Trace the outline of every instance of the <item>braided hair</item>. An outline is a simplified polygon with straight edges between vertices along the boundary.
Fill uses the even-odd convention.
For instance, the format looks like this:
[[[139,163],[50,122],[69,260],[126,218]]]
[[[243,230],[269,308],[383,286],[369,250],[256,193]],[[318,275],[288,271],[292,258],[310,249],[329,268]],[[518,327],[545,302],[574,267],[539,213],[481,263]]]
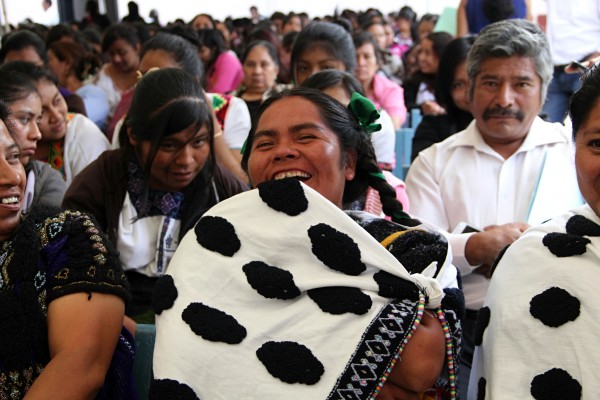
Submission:
[[[248,160],[252,149],[252,145],[258,122],[263,114],[273,103],[284,98],[295,96],[301,97],[313,103],[318,109],[326,125],[338,136],[342,149],[342,153],[346,154],[351,151],[355,151],[357,155],[355,178],[346,182],[342,201],[346,203],[354,201],[366,191],[369,186],[379,192],[384,213],[392,218],[392,221],[408,226],[414,226],[421,223],[411,218],[403,210],[402,204],[396,198],[396,193],[393,187],[388,184],[381,170],[378,165],[374,150],[369,137],[355,116],[345,107],[337,101],[316,89],[300,87],[289,90],[285,90],[272,96],[260,105],[247,141],[242,160],[242,168],[248,173]]]

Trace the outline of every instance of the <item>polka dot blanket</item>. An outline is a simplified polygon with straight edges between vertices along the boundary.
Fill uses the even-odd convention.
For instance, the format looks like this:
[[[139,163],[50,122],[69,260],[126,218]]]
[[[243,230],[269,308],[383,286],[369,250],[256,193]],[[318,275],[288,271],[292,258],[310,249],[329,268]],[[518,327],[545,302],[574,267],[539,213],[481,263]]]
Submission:
[[[373,399],[419,323],[424,307],[437,308],[444,295],[436,278],[450,265],[449,260],[431,263],[418,273],[409,274],[400,262],[357,223],[311,188],[294,179],[262,183],[258,189],[237,195],[213,207],[183,239],[169,266],[168,274],[159,280],[154,297],[157,333],[153,364],[154,374],[151,399]]]
[[[600,218],[586,205],[567,214],[530,229],[506,250],[493,275],[484,307],[479,312],[475,339],[476,349],[469,390],[469,399],[558,399],[563,400],[600,398],[600,376],[597,369],[600,364],[600,319],[596,318],[600,313]]]

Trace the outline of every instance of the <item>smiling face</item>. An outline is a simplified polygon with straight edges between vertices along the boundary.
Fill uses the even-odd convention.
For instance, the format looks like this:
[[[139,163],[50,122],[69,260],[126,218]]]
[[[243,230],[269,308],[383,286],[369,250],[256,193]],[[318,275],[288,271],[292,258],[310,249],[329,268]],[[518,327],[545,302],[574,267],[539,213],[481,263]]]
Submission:
[[[268,50],[263,46],[257,45],[251,49],[246,58],[243,65],[244,73],[244,80],[249,92],[263,93],[270,88],[275,85],[275,83],[279,69],[277,65],[271,57]]]
[[[296,177],[318,192],[337,206],[341,208],[344,189],[346,180],[353,180],[355,173],[355,157],[343,152],[337,135],[324,122],[317,107],[310,101],[298,96],[292,96],[275,101],[261,116],[258,122],[248,162],[248,173],[254,187],[262,182],[289,177]]]
[[[36,84],[36,88],[41,98],[43,114],[38,126],[42,135],[42,141],[60,140],[65,136],[67,128],[67,114],[68,112],[66,103],[63,97],[54,83],[43,78]]]
[[[9,106],[11,113],[10,118],[16,138],[19,143],[20,151],[20,159],[23,165],[26,165],[34,154],[37,147],[37,143],[42,136],[38,127],[38,123],[42,117],[42,103],[40,97],[36,91],[23,98],[13,102]]]
[[[110,61],[113,67],[123,73],[131,72],[137,70],[139,63],[139,55],[140,45],[133,46],[125,40],[119,38],[114,41],[108,49],[108,53]]]
[[[541,108],[541,78],[537,75],[534,62],[531,58],[514,56],[507,58],[490,58],[483,61],[479,72],[472,83],[474,85],[472,95],[472,110],[480,133],[487,144],[506,158],[515,152],[524,140],[534,120]]]
[[[346,71],[345,64],[328,52],[322,46],[316,45],[305,49],[300,56],[299,56],[294,69],[296,84],[300,85],[305,79],[317,72],[328,69],[336,69],[342,71]]]
[[[591,109],[587,118],[580,126],[576,136],[575,143],[576,152],[575,157],[575,162],[579,187],[582,194],[588,205],[592,208],[596,215],[600,215],[600,100],[596,100],[595,104]]]
[[[24,169],[19,157],[19,147],[12,138],[4,122],[0,121],[0,241],[5,241],[11,237],[18,227],[20,223],[21,205],[26,183],[26,179]]]
[[[193,182],[204,166],[210,153],[209,136],[208,126],[204,126],[198,130],[193,127],[184,130],[164,137],[160,142],[155,156],[152,162],[150,170],[149,186],[153,189],[169,191],[181,191]],[[147,140],[139,141],[129,132],[129,142],[136,148],[139,160],[143,167],[147,162],[152,144]]]

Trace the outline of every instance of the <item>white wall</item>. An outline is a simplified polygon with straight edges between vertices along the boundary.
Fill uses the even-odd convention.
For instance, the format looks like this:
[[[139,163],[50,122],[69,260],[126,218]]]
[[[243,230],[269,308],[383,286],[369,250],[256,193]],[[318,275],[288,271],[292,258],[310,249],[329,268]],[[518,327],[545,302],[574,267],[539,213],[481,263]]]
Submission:
[[[379,8],[383,12],[398,11],[403,5],[410,5],[420,16],[426,12],[440,13],[444,7],[457,7],[459,0],[340,0],[218,0],[214,1],[200,0],[137,0],[140,10],[140,14],[147,19],[150,10],[154,8],[158,10],[161,22],[165,23],[180,18],[188,21],[198,13],[208,13],[219,19],[223,19],[228,16],[235,18],[249,16],[249,7],[253,5],[257,6],[261,14],[268,16],[275,11],[281,11],[285,13],[292,11],[299,12],[303,11],[308,13],[310,17],[321,16],[333,13],[337,6],[341,10],[347,8],[359,11],[371,7]],[[29,17],[35,20],[42,15],[41,0],[0,0],[0,8],[4,3],[9,23],[16,24]],[[533,11],[534,15],[545,12],[545,0],[533,0]],[[118,11],[120,18],[127,14],[127,0],[117,0]],[[83,9],[79,9],[86,1],[75,1],[75,15],[83,15]],[[58,21],[58,13],[55,2],[50,11],[53,17]],[[101,12],[105,10],[104,0],[99,0]],[[4,24],[4,15],[0,13],[0,21]]]
[[[218,19],[223,19],[228,16],[235,18],[249,16],[249,7],[253,5],[257,6],[261,14],[269,16],[275,11],[281,11],[285,13],[291,11],[308,13],[310,17],[322,16],[333,13],[337,6],[341,10],[347,8],[359,11],[371,7],[377,7],[383,12],[397,11],[403,6],[408,4],[420,15],[427,12],[439,13],[446,6],[456,6],[460,0],[400,0],[396,1],[384,0],[371,0],[367,2],[363,0],[219,0],[215,1],[199,0],[137,0],[142,17],[148,19],[149,11],[154,8],[158,10],[161,23],[165,23],[180,18],[188,21],[198,13],[207,13]],[[41,14],[41,6],[42,0],[0,0],[5,5],[8,21],[13,24],[21,22],[26,18],[37,19]],[[127,0],[117,0],[118,11],[120,18],[127,14]],[[75,16],[83,15],[83,11],[79,5],[86,3],[75,1]],[[58,19],[58,13],[55,0],[51,10]],[[100,8],[104,10],[104,0],[99,0]],[[4,16],[0,15],[0,19],[4,25]]]
[[[197,14],[202,13],[207,13],[218,19],[223,19],[228,16],[235,18],[250,16],[249,7],[255,5],[262,15],[269,16],[275,11],[281,11],[285,13],[290,11],[301,12],[307,12],[311,18],[317,16],[332,15],[338,6],[340,12],[344,9],[363,10],[369,7],[379,8],[383,12],[397,11],[403,6],[409,4],[420,15],[427,12],[439,12],[446,6],[456,6],[460,0],[402,0],[398,1],[382,0],[371,0],[367,2],[363,0],[235,0],[210,1],[168,0],[140,0],[138,3],[141,15],[146,19],[151,9],[156,8],[159,12],[161,24],[181,17],[187,22]],[[123,16],[127,14],[127,0],[117,0],[119,15]]]

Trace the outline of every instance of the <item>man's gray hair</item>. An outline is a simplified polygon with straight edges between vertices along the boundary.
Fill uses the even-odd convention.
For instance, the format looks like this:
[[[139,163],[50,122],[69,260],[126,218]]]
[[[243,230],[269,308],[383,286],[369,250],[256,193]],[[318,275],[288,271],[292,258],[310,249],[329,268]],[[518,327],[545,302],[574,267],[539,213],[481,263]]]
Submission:
[[[537,74],[541,79],[541,104],[545,101],[548,87],[553,76],[553,65],[548,42],[544,33],[538,26],[531,22],[523,19],[509,19],[490,24],[480,32],[468,54],[467,63],[467,73],[471,83],[469,95],[473,99],[475,77],[479,74],[482,62],[490,58],[508,58],[514,56],[531,58],[534,62]]]

